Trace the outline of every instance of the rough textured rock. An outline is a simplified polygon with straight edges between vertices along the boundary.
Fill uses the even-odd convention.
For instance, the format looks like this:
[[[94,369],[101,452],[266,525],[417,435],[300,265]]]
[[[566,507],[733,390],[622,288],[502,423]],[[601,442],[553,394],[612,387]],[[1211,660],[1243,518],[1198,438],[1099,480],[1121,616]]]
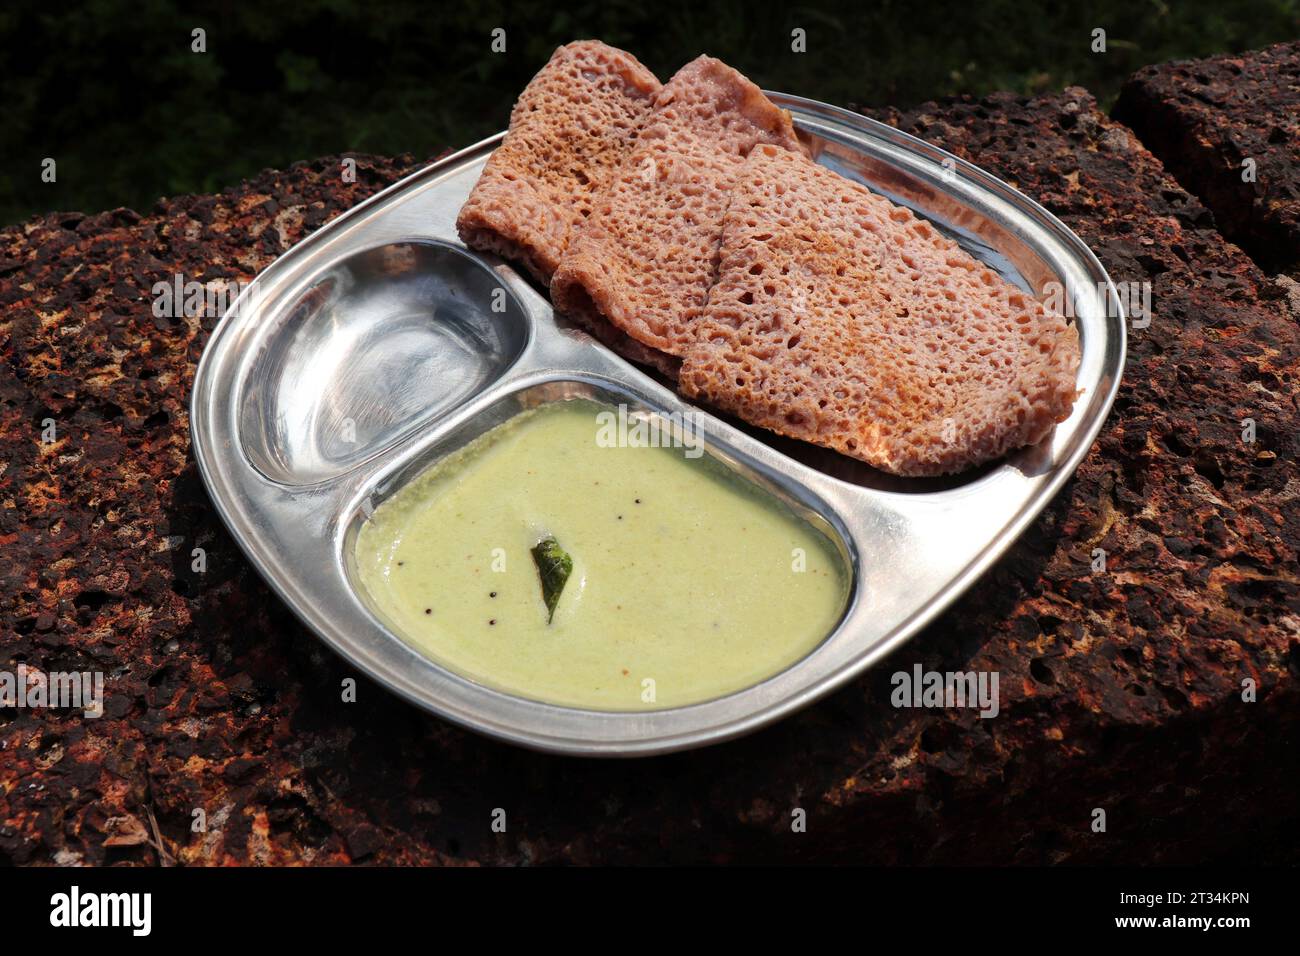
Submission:
[[[1176,178],[1213,211],[1220,232],[1247,250],[1267,270],[1300,273],[1300,40],[1245,54],[1148,66],[1138,71],[1125,85],[1113,111],[1115,118],[1131,127]]]
[[[357,703],[342,703],[339,683],[354,673],[301,628],[241,557],[209,505],[188,452],[186,395],[212,320],[154,318],[150,287],[173,277],[248,277],[309,231],[408,169],[406,161],[360,160],[358,184],[340,185],[335,160],[265,174],[226,194],[164,201],[151,214],[52,215],[0,231],[0,666],[107,671],[106,715],[96,721],[45,710],[0,710],[0,862],[366,863],[855,860],[886,862],[1177,862],[1295,858],[1300,603],[1296,375],[1300,352],[1296,323],[1258,268],[1214,232],[1208,213],[1081,90],[1032,100],[1001,97],[926,107],[887,118],[1006,177],[1079,230],[1118,280],[1154,282],[1153,325],[1132,335],[1126,381],[1098,444],[1070,483],[1006,557],[937,623],[873,672],[792,719],[724,747],[638,762],[594,762],[548,757],[494,743],[422,714],[361,678]],[[986,668],[1000,672],[1002,713],[984,721],[970,711],[893,709],[889,674],[918,662],[934,670]],[[1243,443],[1241,419],[1256,419],[1257,442]],[[1093,808],[1107,809],[1107,832],[1092,832]],[[793,809],[807,811],[807,833],[791,832]],[[507,832],[491,831],[493,808],[507,811]],[[207,572],[192,572],[192,548],[205,549]],[[1107,571],[1091,572],[1091,552],[1106,549]],[[1257,683],[1257,702],[1242,702],[1244,679]],[[55,420],[57,441],[41,443],[45,419]],[[195,809],[205,811],[207,832],[192,832]]]

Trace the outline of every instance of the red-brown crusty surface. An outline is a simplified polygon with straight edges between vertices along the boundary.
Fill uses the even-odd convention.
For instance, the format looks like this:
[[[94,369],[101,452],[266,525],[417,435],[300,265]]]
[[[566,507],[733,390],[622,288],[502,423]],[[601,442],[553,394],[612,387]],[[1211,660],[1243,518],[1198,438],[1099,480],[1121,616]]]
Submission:
[[[1042,439],[1071,412],[1079,357],[1078,334],[1064,320],[990,270],[915,214],[793,151],[760,146],[751,153],[736,183],[724,222],[719,277],[684,358],[680,379],[681,390],[773,431],[835,449],[893,474],[914,476],[956,473]]]
[[[543,283],[548,283],[576,227],[584,220],[626,156],[661,84],[633,55],[590,39],[560,46],[521,94],[513,109],[507,135],[491,157],[458,217],[457,228],[466,245],[519,261]]]
[[[721,226],[733,181],[751,148],[762,142],[793,150],[800,148],[788,113],[774,106],[753,83],[720,61],[703,55],[682,68],[663,88],[631,154],[566,253],[551,283],[552,301],[561,312],[576,317],[600,315],[641,343],[674,356],[681,356],[690,341],[692,327],[716,278]]]
[[[1114,111],[1117,118],[1131,127],[1179,181],[1213,211],[1218,229],[1268,269],[1300,276],[1300,83],[1300,39],[1243,55],[1236,54],[1151,65],[1138,70],[1124,85]]]

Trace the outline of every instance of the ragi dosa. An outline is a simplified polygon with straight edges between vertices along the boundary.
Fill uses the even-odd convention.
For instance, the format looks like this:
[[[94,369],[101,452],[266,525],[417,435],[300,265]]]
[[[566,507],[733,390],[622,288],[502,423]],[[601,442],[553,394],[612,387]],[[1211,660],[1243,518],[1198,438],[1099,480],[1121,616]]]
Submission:
[[[838,450],[893,474],[919,476],[958,472],[1042,439],[1072,410],[1079,353],[1078,333],[1061,318],[984,266],[923,219],[795,152],[761,146],[751,153],[736,183],[723,224],[719,274],[680,370],[680,389],[764,428]]]
[[[640,343],[672,356],[681,356],[692,340],[691,326],[701,312],[716,278],[721,227],[733,183],[751,150],[760,143],[791,151],[800,149],[789,115],[772,104],[753,83],[720,61],[703,55],[682,68],[663,88],[630,153],[610,187],[571,242],[551,283],[551,299],[558,310],[590,325],[603,318]]]
[[[520,262],[544,285],[548,285],[562,255],[623,163],[662,86],[656,77],[631,54],[597,41],[579,41],[560,47],[526,88],[513,108],[506,137],[489,159],[481,177],[458,215],[457,230],[466,245]],[[602,342],[633,360],[675,376],[677,362],[635,341],[597,316],[583,315],[572,317]]]
[[[597,197],[604,192],[634,143],[636,134],[662,85],[653,74],[628,53],[595,41],[581,41],[561,46],[526,88],[513,108],[506,137],[491,157],[456,221],[459,234],[469,246],[522,262],[539,281],[548,283],[575,230],[590,213]]]

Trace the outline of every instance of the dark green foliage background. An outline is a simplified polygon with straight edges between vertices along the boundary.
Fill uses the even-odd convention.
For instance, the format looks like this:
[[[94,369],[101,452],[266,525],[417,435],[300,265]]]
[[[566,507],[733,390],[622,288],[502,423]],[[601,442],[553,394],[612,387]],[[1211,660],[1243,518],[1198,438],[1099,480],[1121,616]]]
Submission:
[[[353,1],[180,4],[171,0],[97,0],[61,7],[10,1],[0,8],[0,87],[4,93],[0,179],[0,223],[51,210],[93,211],[123,205],[147,210],[160,195],[218,190],[262,168],[344,151],[433,155],[445,147],[465,145],[503,127],[513,98],[559,43],[594,36],[632,51],[663,78],[701,51],[724,58],[763,85],[841,104],[908,106],[939,95],[1007,89],[1031,93],[1082,83],[1107,102],[1130,72],[1144,63],[1246,49],[1300,36],[1300,0],[1112,0],[1095,4],[1003,1],[923,4],[919,2],[781,3],[753,0],[683,3],[640,0],[574,0],[559,6],[540,2],[368,3]],[[495,26],[507,29],[508,53],[491,54],[488,35]],[[1089,48],[1092,28],[1105,27],[1110,51],[1096,56]],[[40,182],[41,159],[57,159],[58,183]],[[808,53],[790,52],[790,30],[807,30]],[[207,29],[207,54],[189,52],[194,27]]]

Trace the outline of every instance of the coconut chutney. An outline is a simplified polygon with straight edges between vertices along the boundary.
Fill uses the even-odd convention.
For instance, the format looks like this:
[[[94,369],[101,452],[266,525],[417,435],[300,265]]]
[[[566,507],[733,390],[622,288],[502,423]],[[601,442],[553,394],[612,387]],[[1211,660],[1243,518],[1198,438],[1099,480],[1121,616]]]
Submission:
[[[380,504],[357,532],[354,571],[372,608],[396,634],[437,663],[471,680],[518,696],[580,708],[622,711],[671,707],[706,701],[757,683],[803,658],[827,636],[842,615],[849,583],[839,551],[829,538],[771,495],[696,448],[649,447],[599,440],[611,407],[584,399],[547,404],[519,414],[424,471]],[[553,539],[571,559],[571,568],[549,615],[534,549]]]

